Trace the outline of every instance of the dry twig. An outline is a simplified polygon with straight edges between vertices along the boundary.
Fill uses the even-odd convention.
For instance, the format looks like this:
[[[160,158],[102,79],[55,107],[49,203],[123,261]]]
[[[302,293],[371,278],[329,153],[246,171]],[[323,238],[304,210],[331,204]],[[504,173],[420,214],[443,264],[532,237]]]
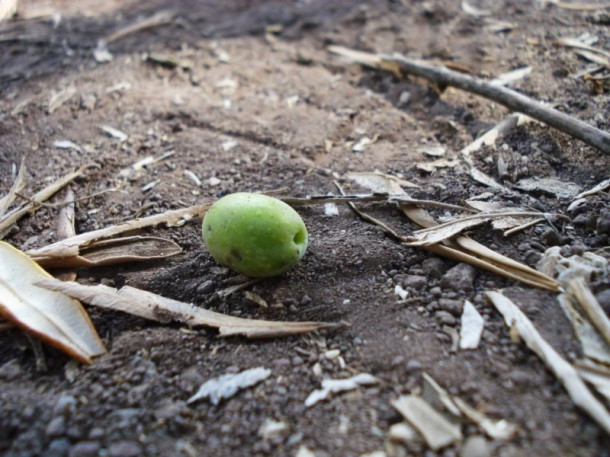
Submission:
[[[424,78],[439,85],[455,87],[476,94],[503,105],[516,112],[525,114],[537,120],[577,138],[595,148],[606,153],[610,153],[610,134],[603,131],[508,88],[493,86],[489,82],[421,61],[398,55],[379,55],[361,52],[337,46],[329,46],[329,51],[366,66],[393,72],[398,75],[409,74]]]

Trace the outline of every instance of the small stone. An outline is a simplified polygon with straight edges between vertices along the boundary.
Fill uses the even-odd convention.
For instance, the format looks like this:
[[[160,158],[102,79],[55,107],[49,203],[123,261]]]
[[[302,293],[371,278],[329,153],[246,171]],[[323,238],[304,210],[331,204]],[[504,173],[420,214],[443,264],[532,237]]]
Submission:
[[[523,370],[515,369],[510,372],[507,376],[511,381],[517,385],[522,386],[526,386],[531,385],[533,380],[531,374]]]
[[[422,369],[422,364],[418,360],[412,359],[407,362],[406,367],[406,371],[407,373],[411,373],[416,372]]]
[[[454,300],[446,298],[443,298],[438,301],[440,310],[450,313],[455,316],[461,316],[463,309],[463,302],[459,300]]]
[[[440,311],[436,312],[435,317],[439,323],[439,324],[444,325],[452,326],[456,325],[457,321],[457,320],[453,315],[448,312],[444,311]]]
[[[294,356],[292,360],[292,365],[295,366],[299,366],[303,364],[304,362],[303,358],[299,356]]]
[[[402,283],[405,288],[409,288],[415,290],[422,290],[427,284],[427,277],[418,275],[407,275],[404,279]]]
[[[460,451],[459,456],[462,457],[487,457],[491,456],[491,448],[487,440],[483,436],[477,435],[470,435],[466,440]]]
[[[166,399],[161,401],[154,413],[155,417],[159,420],[166,420],[175,417],[179,416],[184,406],[184,403],[179,401],[174,401],[170,399]]]
[[[577,226],[581,226],[588,227],[593,225],[594,224],[594,220],[593,219],[589,213],[581,213],[572,219],[572,221],[573,225]]]
[[[545,244],[549,246],[555,246],[561,243],[561,238],[557,231],[550,227],[547,227],[541,235],[541,237]]]
[[[391,366],[394,367],[401,365],[405,362],[405,360],[404,356],[399,355],[399,356],[394,357],[391,362]]]
[[[110,444],[109,449],[108,448],[110,457],[137,457],[142,455],[142,451],[141,447],[137,442],[131,441],[119,441],[114,443]]]
[[[600,235],[605,234],[610,236],[610,209],[602,209],[598,217],[597,222],[597,234]]]
[[[11,381],[16,379],[21,375],[22,371],[21,367],[17,360],[14,359],[7,362],[0,367],[0,379],[3,379],[7,381]]]
[[[196,294],[199,295],[206,295],[214,291],[215,285],[214,287],[214,282],[211,280],[207,280],[198,285],[198,286],[196,290]]]
[[[436,298],[440,298],[442,295],[442,289],[439,287],[438,286],[431,288],[430,291],[429,291],[432,296]]]
[[[58,399],[53,409],[53,416],[59,416],[61,415],[68,418],[76,411],[77,403],[76,398],[70,395],[66,394],[62,394]]]
[[[94,441],[83,441],[74,445],[70,450],[68,456],[71,457],[97,457],[101,446],[98,442]]]
[[[47,457],[64,457],[68,456],[68,453],[71,445],[69,440],[65,438],[60,438],[62,439],[57,439],[52,441],[49,445],[44,455]]]
[[[89,431],[88,438],[90,440],[95,440],[103,438],[105,436],[105,432],[103,428],[99,427],[94,427]]]
[[[64,434],[66,429],[65,420],[63,416],[57,416],[52,419],[47,425],[45,431],[46,437],[51,438],[58,437]]]
[[[458,291],[472,292],[474,287],[474,283],[477,273],[476,268],[464,263],[460,263],[446,272],[443,276],[440,284],[443,288]]]
[[[422,269],[427,276],[433,278],[438,279],[447,271],[447,267],[445,263],[441,259],[434,257],[426,259],[422,263]]]
[[[313,300],[308,295],[304,295],[301,299],[300,301],[300,305],[304,306],[309,304]]]

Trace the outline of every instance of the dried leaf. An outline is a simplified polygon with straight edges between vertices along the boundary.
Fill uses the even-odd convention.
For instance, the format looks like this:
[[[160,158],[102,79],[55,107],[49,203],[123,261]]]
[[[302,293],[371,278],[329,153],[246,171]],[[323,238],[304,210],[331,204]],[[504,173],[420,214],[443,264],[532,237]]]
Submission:
[[[83,149],[77,144],[69,140],[58,140],[53,142],[53,146],[58,149],[70,149],[80,153],[84,152],[83,151]]]
[[[18,0],[2,0],[0,3],[0,22],[4,20],[9,19],[15,15],[17,11]]]
[[[470,3],[465,0],[461,2],[461,9],[467,14],[471,16],[478,17],[484,17],[489,16],[493,13],[489,10],[483,10],[471,5]]]
[[[79,250],[79,254],[74,256],[62,256],[61,251],[57,255],[53,255],[48,252],[45,256],[39,256],[28,252],[27,254],[45,268],[61,268],[83,266],[101,266],[132,262],[139,262],[167,258],[181,253],[182,249],[174,242],[164,238],[145,236],[130,236],[132,237],[115,238],[91,242]]]
[[[588,317],[590,321],[596,328],[607,343],[610,344],[610,320],[602,308],[582,277],[578,277],[570,280],[568,287],[568,292],[574,296]]]
[[[513,217],[532,217],[530,216],[540,217],[542,213],[524,212],[519,211],[515,212],[485,213],[465,217],[453,220],[433,227],[427,228],[414,232],[413,237],[417,240],[407,243],[409,246],[426,246],[444,241],[468,229],[481,224],[485,222],[500,218]]]
[[[594,386],[599,393],[604,396],[610,404],[610,368],[606,366],[595,364],[589,361],[583,362],[582,360],[575,363],[578,375],[588,383]]]
[[[249,338],[262,338],[300,334],[322,329],[338,328],[344,324],[316,322],[277,322],[239,318],[215,312],[135,288],[126,286],[118,290],[104,285],[88,286],[79,284],[75,282],[65,282],[52,279],[43,279],[38,284],[42,287],[61,292],[94,306],[120,311],[162,323],[176,321],[192,327],[204,326],[218,328],[221,336],[243,335]]]
[[[585,356],[596,361],[610,366],[610,345],[603,339],[589,320],[581,312],[578,308],[575,298],[568,294],[562,294],[557,298],[561,306],[572,325],[575,333],[582,346],[582,349]]]
[[[80,303],[59,292],[47,290],[36,285],[41,280],[56,281],[23,253],[4,242],[0,242],[0,313],[10,321],[81,361],[90,365],[93,357],[105,353],[105,349],[94,328],[87,314]]]
[[[461,317],[460,342],[460,349],[475,349],[478,347],[484,327],[484,320],[471,302],[466,299],[464,306],[463,313]]]
[[[360,386],[364,386],[377,384],[379,382],[377,378],[367,373],[361,373],[350,378],[344,379],[326,379],[322,381],[322,389],[315,390],[309,395],[305,401],[305,406],[310,407],[327,398],[332,393],[337,393],[356,389]]]
[[[500,254],[490,249],[476,241],[466,236],[456,238],[455,243],[460,247],[484,259],[488,264],[501,269],[501,275],[524,282],[531,285],[548,289],[553,291],[557,291],[559,287],[559,283],[550,277],[523,264]]]
[[[78,170],[63,177],[44,188],[32,196],[27,203],[7,213],[0,218],[0,240],[4,237],[12,225],[20,220],[26,214],[34,212],[37,208],[38,204],[45,201],[76,178],[82,175],[85,170],[89,166],[84,166]]]
[[[199,389],[197,393],[187,400],[187,405],[204,398],[209,398],[211,403],[216,405],[223,399],[227,399],[232,397],[240,390],[251,387],[268,378],[271,374],[271,370],[261,367],[257,367],[240,372],[236,374],[231,373],[222,375],[216,378],[211,379],[205,382]]]
[[[401,186],[414,188],[418,188],[419,186],[409,182],[390,175],[376,172],[369,172],[365,173],[350,173],[346,175],[346,178],[351,180],[362,186],[367,188],[376,193],[384,193],[400,195],[405,193]]]
[[[474,152],[479,151],[484,145],[493,146],[500,137],[505,135],[515,127],[518,126],[523,125],[533,120],[527,116],[520,113],[516,113],[508,117],[461,150],[462,155],[467,158]],[[473,176],[474,180],[478,179]]]
[[[421,147],[418,151],[426,155],[433,157],[442,157],[446,154],[446,150],[443,146],[436,144],[438,145],[428,145]]]
[[[565,2],[558,0],[545,0],[546,2],[554,5],[560,8],[565,9],[572,10],[591,11],[599,9],[605,9],[610,8],[610,3],[591,3],[569,2]]]
[[[610,188],[610,178],[608,178],[587,191],[584,191],[579,194],[575,196],[575,199],[579,199],[587,197],[595,194]]]
[[[439,410],[444,410],[450,413],[457,418],[461,418],[461,413],[459,409],[453,401],[453,399],[447,391],[436,382],[427,372],[422,373],[423,381],[422,397],[426,401],[433,407]]]
[[[47,105],[46,110],[48,114],[51,114],[61,106],[66,103],[75,95],[77,91],[74,86],[71,86],[58,92],[53,92],[47,101]]]
[[[0,219],[4,216],[15,199],[17,194],[22,190],[25,185],[25,175],[26,171],[25,160],[25,155],[22,159],[20,166],[19,171],[12,185],[7,194],[0,199]]]
[[[162,10],[149,17],[122,28],[106,36],[104,40],[108,43],[113,42],[135,33],[170,23],[174,22],[174,18],[177,12],[170,10]]]
[[[101,128],[100,129],[109,136],[116,139],[120,142],[123,142],[127,140],[129,136],[124,132],[113,127],[107,125],[103,125],[99,127]]]
[[[202,217],[212,204],[202,204],[181,209],[168,211],[164,213],[130,221],[120,224],[89,232],[86,232],[70,238],[65,239],[39,249],[27,251],[27,255],[35,259],[58,258],[76,257],[80,255],[80,251],[85,249],[93,242],[100,240],[107,239],[122,234],[135,231],[140,229],[159,225],[164,223],[170,226],[179,226],[196,217]]]
[[[417,169],[430,173],[434,172],[437,168],[452,168],[458,165],[459,161],[456,159],[450,160],[452,159],[440,159],[430,162],[420,162],[416,164]]]
[[[519,181],[515,184],[515,188],[528,192],[542,192],[553,195],[559,198],[571,198],[577,195],[581,189],[579,185],[569,182],[564,182],[551,178],[543,178],[539,179],[533,178],[526,178]]]
[[[69,237],[75,236],[75,217],[74,192],[68,187],[64,200],[64,204],[61,208],[58,216],[57,235],[61,240]]]
[[[500,75],[489,82],[493,86],[504,86],[509,85],[520,80],[524,78],[530,74],[532,70],[532,66],[526,66]]]
[[[442,415],[425,401],[421,398],[413,395],[403,395],[391,403],[411,425],[421,433],[430,448],[435,451],[462,440],[462,434],[459,426],[450,422]]]
[[[508,190],[506,187],[500,184],[495,180],[475,167],[471,167],[469,171],[470,176],[476,181],[480,183],[489,187],[499,189]]]
[[[480,427],[490,438],[497,440],[502,440],[506,441],[511,439],[519,432],[519,427],[503,419],[497,420],[493,420],[489,418],[482,413],[473,408],[465,402],[460,397],[454,397],[453,400],[464,416]]]
[[[459,236],[453,241],[446,240],[447,247],[438,243],[421,247],[436,254],[467,263],[503,276],[523,282],[530,285],[556,291],[559,286],[557,282],[543,274],[496,252],[465,236]],[[399,207],[408,218],[420,226],[429,228],[436,227],[437,223],[427,211],[417,206],[413,203],[399,202]],[[406,195],[398,183],[391,179],[379,179],[377,173],[363,173],[367,176],[374,175],[372,180],[364,179],[359,183],[364,186],[376,188],[381,192],[401,194]],[[406,240],[384,224],[360,211],[353,205],[349,204],[363,218],[382,227],[388,233],[400,240]],[[462,249],[472,252],[461,252]],[[471,253],[475,254],[482,258],[475,257]]]
[[[589,414],[606,432],[610,434],[610,413],[591,393],[580,378],[573,366],[561,357],[543,338],[529,319],[519,309],[513,302],[500,293],[489,291],[486,294],[499,312],[503,315],[506,325],[510,328],[514,327],[529,348],[539,356],[562,383],[575,404]]]

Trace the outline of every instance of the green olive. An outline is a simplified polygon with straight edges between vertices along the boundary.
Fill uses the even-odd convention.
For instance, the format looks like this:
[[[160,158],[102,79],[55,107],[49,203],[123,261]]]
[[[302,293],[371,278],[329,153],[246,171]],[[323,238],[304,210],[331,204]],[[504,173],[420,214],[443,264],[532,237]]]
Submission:
[[[268,277],[278,275],[295,266],[303,256],[308,244],[308,233],[303,220],[295,210],[281,200],[260,194],[246,193],[236,193],[225,196],[212,205],[204,217],[202,230],[203,240],[212,257],[219,263],[228,267],[236,272],[252,277]]]

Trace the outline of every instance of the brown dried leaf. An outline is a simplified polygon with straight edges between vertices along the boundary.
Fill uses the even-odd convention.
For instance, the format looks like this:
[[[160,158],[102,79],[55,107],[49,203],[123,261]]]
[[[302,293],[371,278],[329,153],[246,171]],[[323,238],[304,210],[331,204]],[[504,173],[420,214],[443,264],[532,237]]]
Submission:
[[[202,326],[218,328],[221,336],[243,335],[249,338],[263,338],[301,334],[317,330],[337,328],[345,325],[341,323],[307,322],[279,322],[245,319],[218,313],[186,303],[163,297],[159,295],[128,286],[118,290],[104,285],[88,286],[79,284],[75,282],[64,282],[53,279],[43,279],[37,285],[48,289],[62,292],[69,296],[76,298],[91,305],[124,312],[162,323],[176,321],[189,326],[196,327]]]
[[[45,268],[62,268],[82,266],[98,266],[111,265],[120,263],[137,262],[160,259],[180,254],[182,250],[177,244],[170,240],[157,237],[132,236],[130,237],[116,238],[91,242],[79,250],[79,254],[75,256],[65,257],[50,255],[48,251],[45,257],[27,254]]]
[[[203,204],[180,209],[168,211],[164,213],[130,221],[93,231],[80,234],[76,236],[62,240],[42,248],[28,251],[27,254],[34,259],[63,258],[76,257],[80,255],[81,250],[85,249],[95,241],[106,239],[122,234],[135,231],[143,228],[155,226],[165,223],[169,226],[178,226],[195,217],[202,217],[212,204]]]
[[[59,292],[50,291],[36,285],[39,280],[55,280],[39,266],[23,253],[4,242],[0,242],[0,314],[16,325],[83,362],[90,365],[92,357],[105,353],[104,347],[87,314],[79,302]]]

